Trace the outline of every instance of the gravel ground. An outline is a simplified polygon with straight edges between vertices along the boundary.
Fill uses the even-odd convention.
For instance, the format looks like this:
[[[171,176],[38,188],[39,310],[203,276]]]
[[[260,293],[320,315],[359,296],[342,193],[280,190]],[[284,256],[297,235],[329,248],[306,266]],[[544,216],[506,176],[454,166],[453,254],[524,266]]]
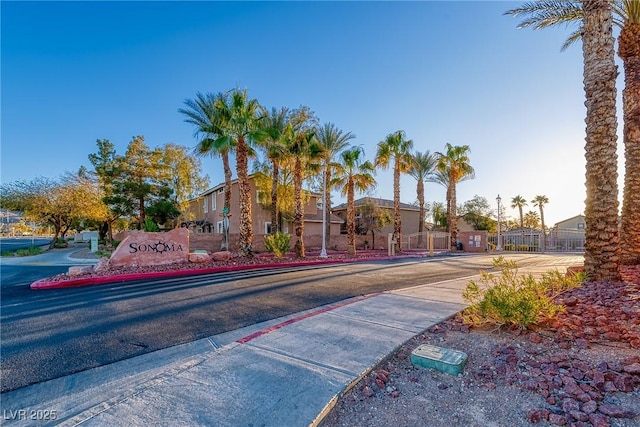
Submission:
[[[567,305],[567,311],[556,320],[533,331],[470,329],[456,316],[411,339],[383,361],[339,399],[334,408],[321,423],[321,427],[374,426],[528,426],[532,425],[611,426],[630,427],[640,425],[640,267],[625,268],[624,283],[588,283],[560,296],[558,301]],[[469,355],[463,374],[453,376],[433,370],[413,367],[409,355],[419,344],[429,344],[462,351]]]

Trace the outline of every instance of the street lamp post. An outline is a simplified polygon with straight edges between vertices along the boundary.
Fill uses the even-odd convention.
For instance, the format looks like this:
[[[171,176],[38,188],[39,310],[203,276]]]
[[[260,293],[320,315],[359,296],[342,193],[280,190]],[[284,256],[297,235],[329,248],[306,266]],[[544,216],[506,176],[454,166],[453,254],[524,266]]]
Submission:
[[[501,202],[501,198],[499,194],[498,195],[496,199],[498,208],[497,215],[497,243],[496,248],[497,252],[502,250],[501,239],[501,223],[500,218]]]
[[[323,182],[322,205],[322,213],[323,217],[322,224],[322,248],[320,254],[320,258],[327,258],[328,256],[326,250],[326,231],[327,223],[326,225],[327,220],[326,215],[327,210],[326,207],[326,197],[327,187],[326,178],[327,166],[325,162],[323,173]]]

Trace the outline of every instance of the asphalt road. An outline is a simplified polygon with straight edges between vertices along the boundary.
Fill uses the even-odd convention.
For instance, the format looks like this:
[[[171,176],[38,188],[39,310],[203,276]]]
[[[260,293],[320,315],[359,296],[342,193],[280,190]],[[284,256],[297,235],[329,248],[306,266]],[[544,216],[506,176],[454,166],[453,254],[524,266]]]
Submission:
[[[50,244],[52,239],[51,238],[31,237],[21,237],[19,238],[0,238],[0,252],[10,251],[14,251],[20,249],[26,249],[32,246],[42,246]]]
[[[178,278],[150,280],[72,289],[31,291],[22,279],[19,284],[2,281],[2,293],[0,321],[2,341],[0,353],[2,360],[2,392],[179,344],[218,334],[355,296],[435,282],[477,274],[479,269],[490,269],[492,256],[440,257],[429,259],[402,259],[361,263],[221,273]],[[519,255],[520,266],[543,263],[559,256]]]

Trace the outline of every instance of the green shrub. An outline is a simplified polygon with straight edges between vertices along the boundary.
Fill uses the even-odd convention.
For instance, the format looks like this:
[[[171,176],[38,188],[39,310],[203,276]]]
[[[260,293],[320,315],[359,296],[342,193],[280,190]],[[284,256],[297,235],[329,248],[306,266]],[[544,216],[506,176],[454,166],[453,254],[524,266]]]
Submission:
[[[504,250],[507,251],[514,251],[515,249],[515,245],[510,243],[504,245]]]
[[[529,250],[529,245],[524,244],[518,245],[517,251],[523,251],[528,252]]]
[[[486,324],[499,326],[514,326],[522,328],[553,318],[559,313],[564,311],[564,306],[554,303],[553,298],[559,294],[580,285],[583,279],[583,275],[574,275],[567,277],[556,270],[543,274],[540,279],[536,279],[530,274],[518,275],[516,263],[512,261],[506,261],[502,256],[493,260],[493,266],[501,271],[499,275],[487,272],[481,272],[480,284],[470,280],[462,295],[465,300],[471,305],[461,313],[462,319],[468,324],[475,326]]]
[[[144,227],[144,231],[147,232],[159,232],[159,228],[157,224],[151,219],[147,217],[146,219],[145,217]]]
[[[271,235],[265,236],[264,241],[265,247],[268,252],[273,253],[276,258],[280,258],[290,250],[290,235],[286,233],[278,232]]]

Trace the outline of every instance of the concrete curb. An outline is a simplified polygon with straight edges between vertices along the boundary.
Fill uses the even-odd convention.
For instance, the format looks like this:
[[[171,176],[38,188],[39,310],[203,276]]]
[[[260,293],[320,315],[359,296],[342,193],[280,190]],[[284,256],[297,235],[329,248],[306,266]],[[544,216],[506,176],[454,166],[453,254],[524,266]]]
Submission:
[[[394,259],[417,258],[424,258],[420,255],[403,255],[391,257],[389,256],[379,257],[374,257],[355,259],[334,259],[279,263],[268,263],[248,265],[217,267],[183,270],[175,270],[159,272],[139,273],[131,273],[108,276],[89,277],[55,281],[50,278],[46,278],[35,281],[30,285],[30,289],[39,290],[71,288],[107,284],[135,280],[153,279],[196,275],[267,268],[282,268],[298,266],[304,266],[334,264],[360,262],[388,260]]]

